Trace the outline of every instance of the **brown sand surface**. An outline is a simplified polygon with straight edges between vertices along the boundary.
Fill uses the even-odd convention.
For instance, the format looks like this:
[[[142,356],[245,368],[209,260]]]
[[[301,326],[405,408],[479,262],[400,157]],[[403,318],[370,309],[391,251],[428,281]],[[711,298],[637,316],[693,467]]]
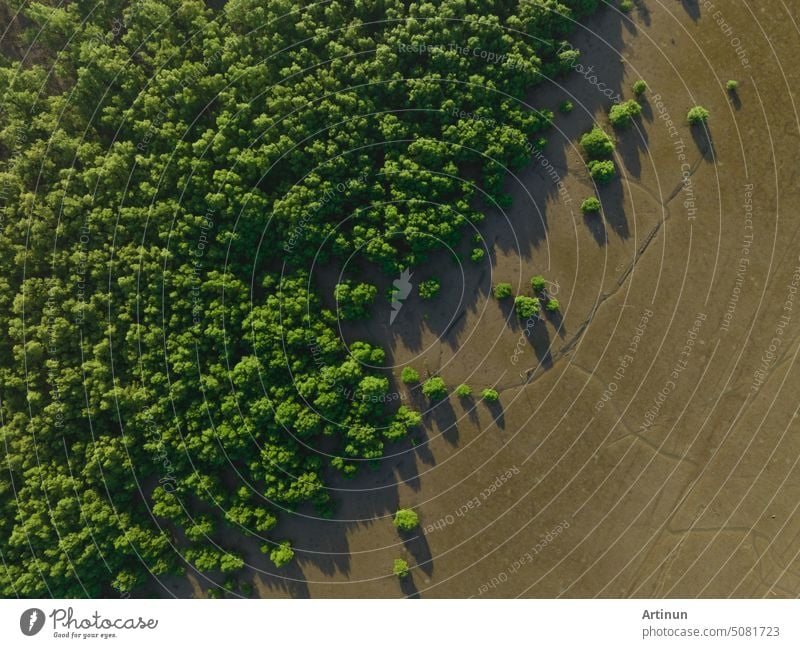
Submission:
[[[553,108],[570,97],[576,110],[557,117],[542,164],[536,163],[508,182],[516,200],[505,214],[495,209],[480,228],[491,250],[491,262],[458,265],[448,258],[436,258],[413,279],[438,276],[444,288],[432,303],[410,296],[393,326],[388,326],[388,306],[369,323],[344,331],[352,340],[365,336],[386,348],[402,400],[428,409],[418,392],[399,383],[400,369],[408,363],[425,374],[439,373],[451,388],[466,381],[477,395],[465,400],[453,396],[426,412],[424,430],[413,443],[395,446],[377,469],[335,484],[341,505],[333,520],[313,520],[311,510],[283,519],[276,535],[294,538],[296,564],[272,576],[254,546],[247,557],[265,568],[252,572],[258,595],[329,597],[696,597],[779,597],[800,595],[800,487],[798,419],[800,303],[786,304],[800,252],[797,167],[800,138],[793,88],[799,86],[800,29],[788,3],[727,1],[709,11],[702,2],[644,1],[626,16],[607,8],[572,37],[597,80],[629,99],[631,84],[640,77],[650,84],[641,119],[617,136],[616,162],[621,178],[599,191],[603,215],[583,217],[579,203],[594,192],[576,141],[594,120],[606,124],[611,100],[581,74],[534,89],[535,105]],[[490,295],[492,283],[510,281],[522,293],[535,273],[555,282],[563,316],[535,324],[529,337],[513,312]],[[422,531],[402,539],[390,521],[398,506],[413,507],[421,515]],[[697,102],[710,109],[709,134],[686,125],[686,111]],[[394,557],[407,558],[413,574],[404,584],[389,573]],[[479,391],[494,385],[501,394],[496,407],[480,401]],[[747,186],[752,184],[752,229],[746,229]],[[559,194],[546,165],[551,163],[565,185]],[[736,97],[724,89],[728,78],[740,81]],[[749,67],[742,64],[735,45],[746,51]],[[677,124],[671,134],[661,109]],[[713,18],[718,9],[730,32]]]

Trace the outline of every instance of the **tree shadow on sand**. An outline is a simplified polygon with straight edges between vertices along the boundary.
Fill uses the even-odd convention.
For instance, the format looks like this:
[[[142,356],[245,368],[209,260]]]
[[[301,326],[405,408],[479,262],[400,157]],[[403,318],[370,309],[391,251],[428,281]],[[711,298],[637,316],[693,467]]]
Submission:
[[[694,141],[704,160],[708,162],[715,162],[716,154],[711,133],[707,123],[704,123],[692,125],[690,130]]]

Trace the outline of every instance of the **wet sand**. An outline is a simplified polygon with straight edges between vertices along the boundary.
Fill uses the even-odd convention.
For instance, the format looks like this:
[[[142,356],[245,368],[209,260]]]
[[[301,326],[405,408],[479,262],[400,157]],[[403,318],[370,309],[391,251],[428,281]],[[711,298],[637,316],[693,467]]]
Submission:
[[[617,132],[617,180],[599,191],[603,214],[583,217],[579,203],[594,192],[576,142],[595,120],[605,124],[611,101],[580,73],[534,89],[535,105],[553,108],[569,97],[576,110],[557,117],[544,156],[565,184],[560,193],[541,161],[508,182],[515,201],[508,213],[494,212],[479,228],[490,245],[491,262],[458,264],[441,257],[417,273],[442,279],[442,295],[432,303],[410,297],[391,328],[386,304],[372,322],[344,331],[351,338],[366,337],[386,348],[402,400],[426,408],[418,394],[399,383],[400,369],[409,363],[422,373],[439,373],[451,388],[465,381],[476,391],[495,385],[501,395],[498,406],[452,396],[426,413],[424,429],[412,443],[394,445],[381,465],[351,481],[333,482],[341,505],[333,520],[313,520],[311,509],[283,519],[275,536],[293,538],[297,563],[276,575],[254,546],[247,549],[257,596],[366,597],[786,597],[800,594],[800,485],[798,419],[800,302],[787,304],[800,251],[797,170],[800,124],[791,89],[799,84],[800,30],[783,1],[769,0],[749,9],[742,1],[724,3],[721,27],[702,2],[646,1],[626,16],[607,8],[572,37],[599,82],[632,99],[631,84],[640,77],[649,83],[643,115],[629,130]],[[521,293],[534,273],[553,281],[563,316],[535,324],[527,336],[513,311],[489,295],[493,282],[508,281]],[[411,538],[400,538],[390,520],[397,506],[416,508],[423,530]],[[686,111],[697,102],[711,111],[707,132],[686,125]],[[391,574],[392,560],[406,557],[413,573],[404,584]],[[724,87],[728,78],[741,83],[735,98]],[[676,123],[671,133],[663,114]]]

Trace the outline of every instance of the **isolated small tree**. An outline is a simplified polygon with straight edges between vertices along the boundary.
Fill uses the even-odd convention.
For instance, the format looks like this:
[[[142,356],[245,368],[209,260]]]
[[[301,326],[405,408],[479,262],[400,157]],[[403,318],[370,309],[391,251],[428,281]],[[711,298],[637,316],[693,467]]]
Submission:
[[[470,257],[473,262],[477,263],[483,260],[485,256],[485,250],[482,248],[474,248],[471,253]]]
[[[531,278],[530,283],[533,290],[537,292],[541,292],[545,290],[547,283],[545,278],[541,275],[536,275]]]
[[[615,147],[612,139],[601,127],[595,126],[592,130],[582,136],[580,140],[580,144],[587,156],[591,159],[605,158],[610,156],[613,152]]]
[[[424,281],[419,284],[419,294],[424,299],[431,299],[437,295],[440,289],[440,283],[437,279],[434,278]]]
[[[290,562],[295,555],[288,540],[282,542],[270,551],[270,560],[279,568]]]
[[[426,380],[422,388],[423,394],[432,401],[436,401],[441,400],[446,397],[447,393],[446,385],[442,378],[437,375]]]
[[[620,10],[626,13],[629,13],[634,7],[632,0],[621,0],[619,7],[620,7]]]
[[[497,402],[499,399],[499,395],[498,391],[492,388],[488,388],[483,390],[481,394],[483,399],[489,402]]]
[[[456,395],[462,398],[466,398],[472,396],[472,389],[469,385],[465,384],[460,384],[455,390]]]
[[[409,564],[404,560],[399,558],[394,560],[393,565],[393,574],[401,579],[406,578],[409,574]]]
[[[538,298],[533,298],[525,296],[518,296],[515,300],[515,309],[517,312],[519,318],[523,319],[527,319],[536,315],[540,312],[540,302]]]
[[[565,100],[559,105],[558,109],[560,113],[566,114],[570,113],[574,108],[573,104],[570,100]]]
[[[636,97],[642,97],[648,89],[647,83],[643,80],[639,79],[633,84],[632,89]]]
[[[419,518],[416,512],[411,509],[399,509],[394,516],[394,526],[401,531],[407,532],[415,529],[419,524]]]
[[[687,114],[687,120],[692,125],[698,125],[706,122],[710,114],[708,110],[702,106],[698,105],[690,109]]]
[[[549,312],[555,312],[560,310],[560,304],[558,300],[554,298],[550,298],[547,303],[545,307]]]
[[[609,120],[614,127],[619,128],[623,128],[629,126],[634,118],[641,114],[641,106],[636,100],[631,100],[612,106],[609,112]]]
[[[583,201],[581,205],[581,209],[584,214],[595,213],[600,211],[601,207],[601,202],[595,197],[589,197]]]
[[[593,160],[589,162],[588,167],[590,175],[598,184],[606,184],[614,178],[615,174],[615,167],[613,161],[609,160]]]
[[[419,382],[420,376],[418,372],[413,368],[409,366],[405,366],[401,372],[401,381],[405,384],[414,384]]]
[[[739,84],[738,81],[734,80],[728,80],[726,84],[726,88],[731,94],[735,93],[738,89]]]
[[[512,294],[512,287],[510,283],[501,282],[497,284],[494,288],[494,297],[497,299],[504,299],[510,297]]]

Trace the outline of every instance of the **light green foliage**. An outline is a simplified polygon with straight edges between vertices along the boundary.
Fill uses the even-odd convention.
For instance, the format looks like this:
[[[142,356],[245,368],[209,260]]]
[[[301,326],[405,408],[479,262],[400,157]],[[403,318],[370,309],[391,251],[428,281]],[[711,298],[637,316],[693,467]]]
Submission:
[[[614,127],[619,128],[623,128],[629,126],[634,118],[641,114],[641,106],[636,100],[629,100],[612,106],[609,113],[609,120]]]
[[[554,298],[550,298],[547,302],[545,308],[551,312],[555,312],[560,310],[560,304],[558,300]]]
[[[540,300],[534,297],[520,296],[515,297],[515,308],[519,318],[522,319],[527,319],[536,315],[540,312]]]
[[[414,384],[420,381],[420,375],[414,368],[410,366],[405,366],[401,372],[401,381],[406,384]]]
[[[473,262],[477,263],[483,260],[485,256],[485,250],[482,248],[474,248],[471,253],[470,257]]]
[[[710,114],[708,110],[702,106],[698,105],[690,109],[687,114],[687,119],[690,125],[698,125],[706,122]]]
[[[631,11],[634,7],[632,0],[621,0],[619,7],[620,7],[620,10],[627,13]]]
[[[401,531],[408,532],[414,530],[419,524],[419,518],[416,512],[411,509],[399,509],[395,514],[393,522],[395,527]]]
[[[531,288],[536,292],[540,292],[544,291],[547,285],[546,279],[541,275],[536,275],[530,278],[530,282]]]
[[[466,398],[471,396],[473,392],[472,388],[466,384],[460,384],[455,390],[456,395],[462,398]]]
[[[613,161],[609,160],[593,160],[589,162],[588,167],[591,177],[599,184],[605,184],[611,181],[615,176],[615,167]]]
[[[489,402],[497,402],[499,399],[499,395],[498,391],[492,388],[486,388],[480,393],[483,399]]]
[[[436,279],[430,279],[419,283],[419,294],[424,299],[432,299],[437,295],[440,289],[440,282]]]
[[[728,80],[726,84],[726,88],[729,92],[733,94],[734,92],[735,94],[738,89],[739,85],[738,81],[734,80]]]
[[[447,393],[447,389],[442,377],[435,376],[426,380],[422,387],[422,391],[425,396],[431,400],[434,401],[440,400],[446,397]]]
[[[581,205],[581,209],[584,214],[595,213],[599,212],[601,208],[601,203],[596,197],[592,196],[584,200]]]
[[[494,288],[493,292],[495,299],[506,299],[512,295],[512,287],[510,283],[501,282],[497,284]]]
[[[409,566],[407,562],[403,559],[394,559],[393,566],[393,574],[401,579],[406,578],[409,574]]]
[[[586,133],[581,137],[580,144],[584,150],[589,159],[599,159],[609,157],[613,152],[615,147],[612,139],[600,126],[595,126],[592,130]]]
[[[270,559],[276,567],[280,568],[290,562],[294,556],[294,552],[289,541],[284,541],[270,551]]]

